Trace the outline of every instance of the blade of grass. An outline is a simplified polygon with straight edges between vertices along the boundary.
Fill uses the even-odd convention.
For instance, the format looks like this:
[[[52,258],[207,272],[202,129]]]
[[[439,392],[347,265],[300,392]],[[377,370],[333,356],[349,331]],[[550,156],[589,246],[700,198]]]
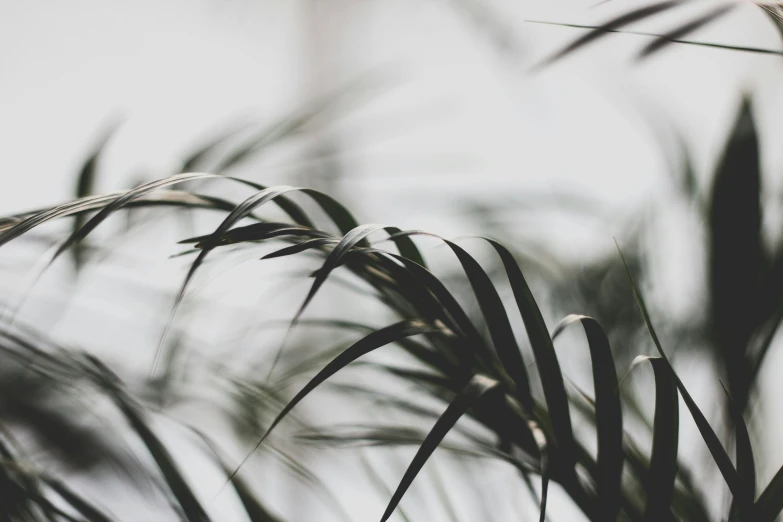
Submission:
[[[151,455],[188,522],[209,522],[210,519],[185,479],[167,448],[155,434],[144,419],[142,414],[120,388],[117,377],[101,362],[93,356],[85,356],[90,365],[97,385],[107,393]]]

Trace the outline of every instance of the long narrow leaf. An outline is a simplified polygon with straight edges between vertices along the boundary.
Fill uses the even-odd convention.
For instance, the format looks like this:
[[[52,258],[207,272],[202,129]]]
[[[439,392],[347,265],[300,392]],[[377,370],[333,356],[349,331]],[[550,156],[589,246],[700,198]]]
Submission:
[[[754,456],[749,434],[741,410],[731,396],[728,390],[724,387],[724,391],[728,401],[731,412],[734,418],[737,471],[740,477],[743,488],[743,497],[734,497],[730,510],[729,522],[739,522],[748,518],[752,512],[752,507],[755,499],[756,487],[756,473]]]
[[[470,408],[474,401],[497,386],[498,382],[482,375],[476,375],[452,402],[430,431],[405,473],[386,510],[380,521],[384,522],[389,519],[412,482],[423,466],[445,436],[464,413]]]
[[[371,333],[349,347],[328,364],[305,385],[277,416],[263,435],[229,478],[233,478],[244,463],[260,446],[273,430],[297,404],[316,388],[330,377],[346,366],[360,357],[374,350],[410,336],[418,335],[438,330],[434,327],[415,321],[402,321]]]
[[[572,315],[563,319],[551,334],[553,340],[570,324],[577,321],[581,322],[586,335],[591,356],[593,379],[595,391],[595,410],[598,445],[596,479],[598,491],[600,515],[601,520],[614,520],[620,507],[621,483],[624,456],[623,447],[623,432],[622,411],[616,371],[609,342],[603,330],[595,319],[584,316]]]
[[[710,12],[687,23],[677,27],[655,39],[643,48],[638,57],[640,60],[648,57],[672,43],[690,34],[729,13],[737,4],[731,3],[711,10]]]
[[[677,463],[679,420],[678,393],[673,373],[662,358],[643,356],[639,356],[633,363],[631,369],[643,362],[650,362],[654,372],[656,395],[653,428],[653,443],[646,486],[647,500],[644,517],[646,522],[657,522],[668,518],[677,474]]]
[[[574,445],[569,406],[561,369],[554,349],[553,340],[550,336],[544,319],[520,268],[510,251],[498,242],[489,238],[485,238],[499,255],[503,263],[535,357],[554,433],[554,445],[557,450],[559,464],[568,473],[575,473],[575,461]]]
[[[677,375],[663,349],[651,322],[645,303],[632,278],[623,254],[618,245],[618,251],[622,260],[636,300],[650,335],[662,360],[666,363],[674,378],[678,389],[697,427],[723,477],[733,495],[742,498],[742,488],[740,478],[725,449],[707,420]]]
[[[575,40],[564,48],[542,62],[535,68],[539,69],[565,57],[587,45],[603,37],[611,31],[615,31],[633,23],[650,17],[673,8],[683,3],[683,0],[667,0],[665,1],[637,8],[629,12],[608,21],[579,38]]]

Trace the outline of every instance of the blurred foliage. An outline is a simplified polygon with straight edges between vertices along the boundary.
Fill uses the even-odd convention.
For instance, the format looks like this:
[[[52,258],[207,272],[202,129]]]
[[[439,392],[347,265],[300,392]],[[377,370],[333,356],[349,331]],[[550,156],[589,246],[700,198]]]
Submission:
[[[144,499],[164,499],[167,512],[175,519],[204,522],[213,518],[208,500],[198,493],[178,446],[167,441],[155,419],[172,417],[188,403],[212,403],[238,443],[254,447],[243,461],[231,462],[215,435],[182,420],[191,451],[207,456],[226,477],[249,521],[282,521],[241,467],[257,450],[266,452],[343,518],[348,518],[322,479],[285,446],[289,442],[334,446],[417,446],[417,452],[393,491],[375,467],[363,460],[370,481],[391,498],[381,521],[398,512],[404,520],[413,520],[400,502],[437,447],[465,457],[500,460],[519,474],[520,485],[540,501],[540,518],[545,521],[549,481],[555,481],[589,520],[706,521],[721,509],[721,520],[773,521],[783,509],[783,469],[766,485],[756,484],[756,462],[745,422],[761,370],[783,316],[783,248],[766,246],[762,233],[763,191],[758,136],[749,99],[743,101],[704,203],[697,204],[707,236],[705,316],[683,324],[667,321],[660,328],[678,344],[704,349],[717,369],[714,379],[725,383],[726,432],[714,429],[674,370],[671,348],[662,346],[636,281],[648,282],[643,224],[634,243],[579,267],[552,264],[543,253],[505,248],[519,243],[508,230],[493,226],[491,235],[508,241],[483,240],[497,258],[483,263],[457,243],[425,232],[380,225],[362,225],[337,201],[319,190],[264,186],[228,175],[233,168],[343,110],[367,84],[360,81],[268,126],[235,126],[183,156],[181,174],[138,184],[131,190],[96,196],[100,156],[114,129],[107,131],[81,169],[73,202],[0,219],[0,245],[34,239],[37,227],[64,217],[72,218],[72,231],[47,261],[45,271],[67,250],[80,271],[95,253],[111,246],[88,236],[109,217],[123,210],[153,208],[130,225],[156,220],[161,208],[223,215],[222,223],[208,234],[184,239],[182,257],[193,261],[175,299],[150,379],[117,369],[87,350],[60,346],[50,336],[17,320],[9,304],[0,318],[0,500],[0,521],[76,520],[103,521],[128,518],[83,491],[74,477],[89,476],[141,493]],[[310,292],[288,326],[288,333],[313,327],[350,334],[353,340],[315,351],[308,342],[269,354],[262,365],[247,365],[237,372],[209,361],[194,371],[185,353],[191,339],[171,327],[177,314],[184,314],[187,291],[205,260],[226,252],[256,252],[269,243],[285,243],[262,260],[312,253],[324,260],[312,274]],[[343,402],[365,403],[428,429],[391,423],[337,424],[319,428],[294,415],[298,404],[350,364],[374,381],[412,385],[416,393],[404,396],[365,383],[333,384]],[[337,282],[336,272],[347,272],[356,297],[381,305],[392,321],[383,327],[335,318],[311,320],[305,314],[327,283]],[[728,506],[699,483],[682,459],[680,398],[694,421],[733,500]],[[562,372],[554,340],[577,324],[584,333],[592,368],[593,392],[582,390]],[[683,2],[671,0],[638,7],[588,31],[539,65],[544,67],[615,31],[678,7]],[[730,48],[683,39],[731,11],[729,4],[715,7],[655,38],[638,53],[642,59],[674,42]],[[506,52],[518,52],[500,22],[472,1],[458,4]],[[444,243],[459,263],[460,271],[438,276],[418,248],[423,241]],[[656,393],[641,400],[617,376],[649,362]],[[219,182],[253,193],[241,202],[201,192]],[[364,361],[365,356],[393,344],[405,356],[394,363]],[[202,375],[215,378],[218,398],[194,397],[188,386],[212,387]],[[638,357],[640,332],[647,334],[658,355]],[[447,484],[437,481],[438,500],[454,519]],[[569,314],[587,310],[592,316],[568,315],[553,329],[544,316]],[[682,197],[695,199],[699,191],[691,175]],[[293,421],[297,430],[275,439],[269,435]],[[285,221],[260,215],[273,202]],[[541,309],[532,289],[544,288],[547,308]],[[762,6],[779,23],[779,5]],[[292,398],[287,387],[304,379],[305,383]],[[731,47],[741,51],[778,53],[772,50]],[[595,452],[585,440],[597,439]],[[329,336],[313,338],[320,346]]]

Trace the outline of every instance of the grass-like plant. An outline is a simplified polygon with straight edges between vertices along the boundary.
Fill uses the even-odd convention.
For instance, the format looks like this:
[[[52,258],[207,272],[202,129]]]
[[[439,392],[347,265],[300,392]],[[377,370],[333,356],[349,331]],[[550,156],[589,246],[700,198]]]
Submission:
[[[733,497],[728,516],[730,520],[773,521],[783,507],[783,470],[757,496],[754,457],[742,414],[757,368],[734,365],[736,342],[724,348],[728,378],[726,409],[734,414],[736,456],[732,458],[674,370],[654,328],[643,299],[630,277],[627,281],[659,356],[638,358],[633,366],[649,361],[655,377],[655,413],[651,428],[652,448],[644,450],[624,428],[618,372],[607,336],[598,321],[587,316],[571,315],[555,326],[547,325],[514,254],[496,240],[479,238],[495,251],[513,293],[513,307],[507,307],[484,267],[458,243],[421,231],[402,231],[392,226],[362,225],[338,202],[319,191],[286,186],[264,187],[245,180],[211,174],[191,173],[148,182],[125,192],[82,198],[43,210],[7,218],[0,223],[0,247],[51,220],[80,216],[79,225],[54,251],[49,264],[79,243],[112,214],[132,207],[170,206],[209,210],[226,214],[219,226],[209,234],[183,240],[193,258],[174,304],[175,313],[203,262],[228,247],[254,248],[271,240],[288,244],[263,258],[277,258],[310,252],[323,256],[323,262],[313,274],[311,288],[289,327],[301,327],[304,313],[336,270],[349,271],[398,319],[382,329],[327,320],[326,324],[363,332],[360,338],[327,363],[283,408],[257,441],[256,450],[299,403],[340,370],[373,351],[395,344],[418,362],[417,368],[379,365],[382,372],[418,385],[429,395],[448,404],[426,434],[370,426],[349,433],[316,431],[303,434],[302,438],[329,444],[361,441],[379,444],[420,444],[380,520],[388,520],[428,460],[450,430],[459,430],[472,444],[463,450],[500,459],[519,470],[521,487],[533,489],[531,477],[541,477],[541,517],[544,521],[549,481],[556,481],[590,520],[709,520],[709,509],[678,457],[679,396],[684,402]],[[11,326],[3,329],[4,351],[21,358],[29,368],[88,381],[108,397],[149,451],[181,515],[191,522],[209,518],[170,453],[145,420],[145,415],[115,374],[93,356],[73,356],[58,348],[40,349],[40,341]],[[22,515],[110,520],[109,516],[54,478],[28,468],[4,440],[0,483],[12,501],[4,504],[3,517],[15,520]],[[748,188],[748,178],[736,179],[738,171],[747,173],[757,148],[746,104],[730,142],[711,197],[715,224],[724,216],[722,194]],[[553,342],[564,329],[582,327],[592,363],[594,394],[567,385]],[[443,242],[455,256],[470,286],[468,298],[479,306],[480,317],[469,317],[459,296],[429,269],[414,239]],[[253,193],[239,204],[192,191],[175,190],[178,185],[208,180],[241,185]],[[274,519],[242,480],[239,470],[222,463],[252,521]],[[591,421],[597,440],[596,456],[574,434],[571,411],[576,408]],[[389,400],[381,404],[429,419],[433,412],[411,402]],[[294,196],[308,198],[331,222],[320,227]],[[286,221],[268,221],[258,216],[266,204],[275,204],[290,218]],[[494,439],[456,424],[466,414],[494,434]],[[519,342],[509,315],[520,315],[529,343]],[[534,371],[542,389],[540,397],[530,385]],[[525,364],[524,346],[529,346],[534,365]],[[63,511],[52,495],[66,502],[70,511]],[[748,198],[758,197],[758,188],[749,187]],[[385,234],[387,238],[373,244],[370,239]],[[723,232],[713,242],[728,241]],[[749,216],[748,227],[758,221]]]

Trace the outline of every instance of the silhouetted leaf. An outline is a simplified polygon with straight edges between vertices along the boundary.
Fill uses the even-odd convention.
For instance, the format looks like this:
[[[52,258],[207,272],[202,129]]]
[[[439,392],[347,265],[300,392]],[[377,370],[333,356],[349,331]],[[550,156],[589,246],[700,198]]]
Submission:
[[[97,176],[98,164],[107,144],[118,128],[118,124],[113,124],[106,129],[91,153],[81,168],[77,178],[75,196],[76,200],[93,194],[95,189],[95,183]],[[77,273],[83,264],[84,250],[77,245],[72,251],[75,269]],[[73,225],[73,232],[76,233],[83,225],[85,221],[82,214],[78,214]]]
[[[547,59],[541,62],[535,69],[539,69],[563,58],[591,43],[603,37],[610,32],[615,31],[635,22],[645,19],[673,8],[683,3],[683,0],[667,0],[665,1],[656,3],[636,8],[624,14],[614,18],[593,29],[583,36],[575,40],[570,44]]]
[[[728,455],[714,431],[692,398],[672,367],[664,351],[652,325],[645,303],[631,276],[621,250],[618,244],[618,251],[622,259],[637,302],[650,335],[662,360],[667,364],[672,374],[678,389],[697,427],[723,477],[730,490],[734,496],[742,496],[741,480]]]
[[[670,44],[675,42],[729,13],[737,4],[731,3],[711,10],[710,12],[689,22],[679,26],[667,32],[654,40],[643,48],[638,57],[640,60],[646,58]]]
[[[452,402],[430,431],[405,473],[384,514],[381,518],[381,522],[388,520],[418,473],[445,436],[459,419],[471,406],[476,399],[497,386],[497,381],[481,375],[476,375]]]
[[[737,471],[743,486],[743,496],[734,498],[730,509],[729,522],[738,522],[749,519],[755,499],[756,487],[756,476],[755,461],[749,434],[741,411],[725,387],[723,387],[734,421]]]
[[[639,356],[632,365],[631,369],[643,362],[648,362],[653,366],[655,381],[655,410],[653,426],[653,443],[648,474],[646,482],[647,500],[645,511],[645,521],[656,522],[668,519],[677,472],[677,461],[679,422],[678,393],[673,373],[663,359],[655,357]]]
[[[264,441],[272,431],[299,402],[322,383],[337,372],[360,357],[376,349],[414,335],[437,331],[437,328],[417,321],[402,321],[373,332],[353,344],[328,364],[309,381],[285,407],[278,415],[263,435],[229,478],[234,478],[239,469]]]
[[[620,507],[621,487],[621,479],[623,467],[623,422],[617,376],[608,339],[599,324],[594,319],[584,316],[572,315],[563,319],[556,327],[552,334],[552,341],[570,324],[576,321],[581,322],[587,339],[591,357],[595,397],[594,403],[598,444],[596,475],[601,520],[614,520]]]

